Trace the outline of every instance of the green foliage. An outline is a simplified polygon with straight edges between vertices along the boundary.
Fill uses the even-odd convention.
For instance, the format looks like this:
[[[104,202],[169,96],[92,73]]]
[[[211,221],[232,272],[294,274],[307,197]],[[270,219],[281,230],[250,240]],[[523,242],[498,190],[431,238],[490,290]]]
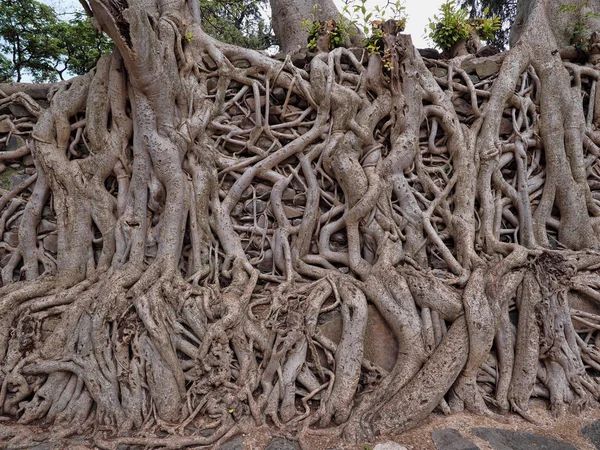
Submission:
[[[559,12],[566,13],[574,13],[579,15],[579,22],[568,25],[568,29],[571,34],[570,44],[574,46],[579,50],[583,51],[587,51],[589,46],[588,39],[590,34],[589,23],[590,20],[600,17],[600,13],[591,10],[581,14],[584,8],[588,8],[589,6],[587,2],[582,4],[564,4],[559,7]]]
[[[398,31],[403,31],[405,27],[407,19],[405,9],[400,0],[394,2],[388,1],[387,6],[383,7],[376,5],[372,10],[367,8],[368,0],[347,0],[342,12],[345,16],[349,18],[351,24],[362,30],[365,36],[369,36],[373,31],[373,25],[376,25],[389,19],[393,19],[397,21]]]
[[[310,21],[305,20],[302,24],[302,27],[308,31],[307,46],[308,50],[315,51],[317,48],[317,41],[320,35],[327,34],[329,39],[329,50],[344,46],[346,43],[347,37],[354,31],[350,24],[350,22],[342,17],[338,21],[332,20],[326,22],[322,21]]]
[[[0,60],[0,77],[6,80],[21,81],[24,75],[30,75],[36,82],[53,81],[63,77],[63,73],[80,74],[85,73],[93,67],[101,55],[110,51],[112,47],[108,39],[94,30],[89,19],[80,14],[67,22],[60,20],[52,8],[34,0],[0,0],[0,52],[4,56]]]
[[[9,190],[10,188],[10,180],[13,175],[19,172],[18,171],[17,169],[14,169],[9,166],[8,166],[3,170],[5,171],[0,172],[0,188],[2,189]]]
[[[319,13],[318,5],[314,5],[312,13],[312,19],[303,20],[302,28],[308,31],[307,48],[314,51],[317,46],[317,40],[320,35],[326,32],[329,36],[329,50],[345,45],[348,36],[352,36],[358,29],[362,30],[366,37],[364,44],[369,53],[383,55],[384,51],[383,32],[380,26],[382,22],[388,19],[388,15],[396,21],[397,31],[399,32],[404,30],[406,23],[405,7],[401,5],[401,1],[389,2],[387,10],[377,5],[371,10],[367,8],[367,0],[359,0],[355,1],[347,1],[338,20],[324,22],[317,20]]]
[[[11,78],[12,72],[12,65],[10,61],[3,55],[0,54],[0,83],[9,82]]]
[[[492,17],[491,19],[481,18],[473,18],[469,20],[469,25],[478,32],[479,37],[484,40],[487,41],[494,39],[495,34],[500,28],[500,17]],[[484,9],[484,15],[489,15],[489,9]]]
[[[457,8],[454,0],[450,0],[440,6],[440,15],[434,15],[433,20],[430,20],[428,26],[429,31],[428,35],[438,47],[444,50],[450,49],[458,42],[467,40],[472,30],[476,30],[480,37],[485,40],[489,40],[493,38],[496,31],[500,29],[500,20],[498,17],[486,18],[475,18],[469,19],[467,10],[464,8]],[[483,14],[488,15],[490,10],[485,10]]]
[[[320,35],[327,35],[329,44],[329,50],[344,46],[348,38],[355,30],[353,23],[341,15],[339,16],[338,20],[321,21],[317,20],[320,11],[318,5],[314,4],[312,12],[312,19],[305,19],[301,25],[304,30],[308,31],[307,44],[307,48],[312,51],[317,50],[317,41]]]
[[[508,47],[509,41],[510,27],[516,16],[516,8],[517,0],[458,0],[459,7],[468,9],[470,18],[485,17],[498,17],[500,22],[500,28],[494,32],[494,37],[486,40],[488,44],[496,46],[500,49],[504,49]]]
[[[199,0],[203,31],[224,42],[254,49],[265,49],[275,44],[275,38],[270,25],[265,19],[263,12],[267,4],[266,0]]]
[[[56,78],[56,67],[60,53],[60,42],[53,31],[58,21],[54,11],[49,7],[32,0],[0,0],[0,50],[12,64],[10,79],[15,78],[19,82],[25,73],[30,73],[34,79],[41,81]]]
[[[441,15],[434,15],[433,20],[430,20],[428,26],[430,31],[428,35],[434,42],[437,46],[445,50],[449,49],[458,42],[466,40],[469,35],[468,17],[466,9],[456,9],[454,1],[449,1],[441,5],[440,10]]]
[[[302,23],[302,29],[308,31],[307,44],[307,48],[312,51],[315,51],[317,47],[317,40],[323,26],[321,22],[315,20],[305,19]]]
[[[111,52],[113,46],[111,40],[105,35],[94,29],[90,18],[81,13],[75,13],[74,18],[66,22],[59,22],[56,26],[55,32],[62,40],[60,48],[61,52],[60,60],[63,66],[63,68],[60,74],[62,79],[62,72],[67,71],[76,75],[81,75],[86,73],[94,67],[101,56]]]
[[[365,40],[365,48],[369,53],[369,55],[376,54],[383,55],[384,51],[384,39],[383,41],[384,34],[382,29],[378,26],[373,26],[372,32],[370,36]]]

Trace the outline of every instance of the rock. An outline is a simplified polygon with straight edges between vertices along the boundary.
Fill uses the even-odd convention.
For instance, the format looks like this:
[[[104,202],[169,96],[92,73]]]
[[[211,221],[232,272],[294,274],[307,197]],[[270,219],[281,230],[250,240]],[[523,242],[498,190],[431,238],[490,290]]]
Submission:
[[[388,371],[392,369],[396,361],[398,352],[398,346],[393,334],[387,324],[374,305],[368,305],[367,334],[365,338],[364,351],[364,357],[368,360]],[[323,318],[322,325],[319,326],[320,332],[337,344],[340,340],[342,332],[342,320],[341,315],[337,312],[335,312]]]
[[[249,97],[246,99],[246,103],[249,108],[253,111],[255,110],[255,98],[253,97]],[[266,98],[263,96],[261,96],[259,100],[259,103],[261,108],[265,106],[266,102]]]
[[[500,135],[505,135],[509,136],[511,135],[513,131],[513,127],[512,120],[508,118],[504,117],[502,117],[500,125]]]
[[[3,234],[3,241],[5,242],[12,247],[15,248],[18,246],[19,241],[18,237],[18,233],[15,231],[8,231]]]
[[[11,129],[10,123],[9,119],[5,119],[1,121],[0,122],[0,133],[7,133],[12,130]]]
[[[297,107],[301,109],[302,110],[304,110],[309,106],[307,101],[303,98],[301,96],[296,103]],[[307,130],[309,129],[307,126]]]
[[[237,203],[232,210],[231,214],[229,214],[233,217],[239,217],[243,214],[243,210],[244,210],[243,206],[241,203]]]
[[[464,71],[468,73],[476,73],[479,78],[483,79],[495,74],[500,70],[500,66],[504,57],[503,53],[492,56],[488,56],[484,58],[474,58],[466,59],[462,62],[461,66]]]
[[[480,82],[481,81],[479,77],[475,74],[470,74],[469,77],[474,85]]]
[[[243,116],[243,112],[241,108],[237,105],[235,104],[233,105],[227,109],[227,115],[228,113],[231,117],[232,115],[232,120],[233,122],[233,117]]]
[[[278,102],[283,103],[285,100],[287,93],[284,89],[280,87],[277,87],[273,89],[271,94],[273,98],[277,100]]]
[[[476,65],[476,72],[479,77],[483,79],[495,74],[500,70],[500,66],[497,62],[490,60],[486,60],[481,62]]]
[[[23,157],[23,164],[27,166],[33,166],[34,164],[34,160],[32,155],[30,154],[28,154]]]
[[[255,266],[263,273],[270,273],[273,269],[273,257],[272,250],[269,249],[264,252],[263,259]]]
[[[581,433],[598,449],[600,449],[600,420],[596,420],[596,421],[589,424],[582,428]]]
[[[308,56],[306,52],[305,51],[301,51],[291,55],[291,62],[297,67],[304,69],[306,65],[308,62]]]
[[[299,195],[295,195],[293,199],[293,204],[296,206],[305,206],[306,202],[306,198],[305,194],[297,194]]]
[[[472,431],[474,435],[483,439],[489,442],[491,447],[495,450],[528,450],[532,449],[541,450],[578,450],[575,446],[565,441],[540,435],[523,432],[516,432],[502,429],[488,428],[474,428]]]
[[[267,228],[267,229],[272,227],[272,221],[268,219],[265,215],[260,215],[260,216],[257,221],[257,226],[264,229]]]
[[[30,450],[57,450],[63,447],[57,444],[47,443],[43,443],[41,444],[30,447],[29,446]]]
[[[255,212],[258,213],[256,214],[261,213],[265,210],[267,206],[267,202],[258,199],[254,200],[249,200],[245,203],[244,208],[244,209],[247,213],[252,214]]]
[[[432,431],[432,437],[436,450],[479,450],[480,448],[471,441],[462,436],[458,430],[450,428],[446,428],[442,429],[437,429]]]
[[[470,116],[474,114],[473,109],[470,103],[465,100],[461,97],[456,97],[452,102],[452,103],[455,108],[456,113],[463,116]]]
[[[23,182],[30,178],[31,177],[24,173],[22,174],[15,174],[10,177],[10,189],[11,191],[21,184]]]
[[[285,205],[283,205],[283,209],[288,219],[298,218],[303,216],[303,212],[302,210],[298,208]]]
[[[44,219],[42,219],[39,224],[38,227],[38,233],[42,234],[45,233],[51,232],[55,230],[56,230],[56,224]]]
[[[256,195],[257,197],[261,198],[266,195],[271,193],[272,187],[267,185],[263,183],[259,183],[255,185],[255,189]]]
[[[347,243],[347,234],[344,232],[337,232],[333,234],[332,234],[330,238],[330,242],[341,246],[345,246]]]
[[[50,234],[43,239],[43,245],[45,249],[53,253],[57,253],[57,235],[55,234]]]
[[[434,67],[431,72],[435,77],[442,78],[447,78],[448,72],[446,68],[440,67]]]
[[[293,201],[295,197],[296,193],[296,191],[290,188],[286,188],[282,194],[282,200],[287,201]]]
[[[388,441],[386,442],[377,444],[373,449],[374,450],[407,450],[407,448],[406,447],[392,441]]]
[[[212,77],[207,80],[207,90],[209,93],[216,90],[218,82],[216,77]]]
[[[240,435],[236,437],[222,444],[221,443],[220,449],[223,450],[244,450],[244,443],[243,436]]]
[[[213,70],[217,69],[217,65],[212,57],[207,53],[203,53],[202,55],[202,59],[209,70]]]
[[[487,57],[495,55],[500,53],[501,52],[499,48],[495,46],[489,45],[487,45],[482,47],[477,51],[476,55],[478,58],[481,57]]]
[[[504,56],[501,54],[487,57],[465,59],[460,66],[468,73],[476,73],[478,77],[482,79],[490,76],[498,72]]]
[[[13,151],[17,150],[26,144],[22,137],[16,135],[12,135],[11,138],[6,145],[6,151]]]
[[[469,59],[464,59],[461,63],[461,67],[466,73],[470,74],[475,72],[475,68],[474,59],[472,58],[467,58]]]
[[[264,450],[300,450],[300,446],[296,442],[288,440],[282,437],[276,437],[272,439],[272,440]]]
[[[16,118],[29,117],[33,116],[32,115],[26,108],[20,105],[16,104],[12,104],[8,106],[10,111]]]
[[[441,55],[438,50],[433,49],[429,48],[427,49],[418,49],[418,51],[423,58],[434,59],[440,59]]]

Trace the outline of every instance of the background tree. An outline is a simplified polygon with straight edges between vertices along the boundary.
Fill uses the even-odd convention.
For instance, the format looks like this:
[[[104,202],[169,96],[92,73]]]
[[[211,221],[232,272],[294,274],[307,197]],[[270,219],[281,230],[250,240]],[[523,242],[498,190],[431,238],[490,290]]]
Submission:
[[[496,32],[496,37],[488,42],[489,45],[494,45],[503,50],[507,48],[509,44],[510,30],[516,16],[517,10],[517,0],[461,0],[458,5],[462,8],[467,8],[471,17],[484,17],[486,10],[489,16],[495,16],[501,18],[502,28]]]
[[[12,76],[19,82],[27,72],[37,81],[45,81],[56,77],[56,67],[60,52],[60,41],[54,32],[54,28],[58,21],[53,10],[48,6],[32,0],[1,0],[0,5],[0,51],[9,58],[12,64]]]
[[[28,75],[38,82],[62,79],[65,73],[76,74],[84,74],[94,67],[101,55],[111,52],[112,47],[110,40],[92,28],[91,20],[78,13],[67,22],[61,21],[51,7],[34,0],[0,0],[0,51],[3,55],[3,65],[7,79],[13,79],[18,82]]]
[[[438,407],[446,413],[464,410],[494,418],[512,411],[535,422],[529,407],[532,396],[547,397],[555,415],[596,404],[600,395],[600,314],[572,307],[599,301],[600,233],[600,102],[596,90],[600,70],[561,59],[561,46],[570,43],[553,21],[560,2],[543,0],[520,2],[513,34],[518,43],[495,59],[424,60],[394,20],[379,23],[364,53],[330,45],[339,28],[328,12],[318,30],[314,54],[305,68],[217,40],[202,31],[200,4],[184,0],[91,0],[88,8],[116,48],[85,75],[52,85],[1,84],[3,142],[26,139],[17,149],[0,152],[2,162],[33,156],[22,180],[1,196],[0,409],[21,424],[0,428],[8,446],[32,447],[37,437],[22,425],[45,423],[47,441],[74,446],[67,436],[82,434],[100,448],[134,445],[177,448],[211,444],[259,427],[274,428],[303,442],[315,435],[329,434],[359,441],[412,428]],[[273,0],[274,28],[283,49],[296,50],[300,43],[294,19],[306,4]],[[369,318],[384,320],[399,355],[388,365],[367,354]],[[326,335],[322,322],[337,318],[337,336]],[[587,56],[592,62],[596,50],[593,33]]]
[[[58,21],[51,31],[56,38],[60,41],[58,59],[57,71],[60,79],[64,79],[65,72],[74,75],[82,75],[93,69],[102,55],[109,54],[112,50],[112,43],[109,38],[96,30],[93,26],[90,18],[81,13],[77,12],[68,22],[62,21]]]
[[[267,49],[275,43],[274,36],[265,14],[266,1],[244,0],[207,1],[203,0],[200,3],[200,11],[204,31],[219,40],[244,47],[255,49]]]

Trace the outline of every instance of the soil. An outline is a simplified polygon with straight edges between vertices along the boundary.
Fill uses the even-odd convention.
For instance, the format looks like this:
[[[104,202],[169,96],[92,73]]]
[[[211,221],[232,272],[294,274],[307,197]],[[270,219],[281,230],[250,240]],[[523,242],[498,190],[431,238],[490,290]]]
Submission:
[[[488,442],[472,434],[471,429],[479,427],[499,428],[514,431],[533,433],[570,442],[580,450],[595,450],[595,446],[582,435],[581,430],[584,426],[600,418],[600,409],[596,408],[587,410],[578,415],[568,414],[561,418],[553,418],[546,402],[539,400],[531,400],[531,414],[543,425],[537,426],[514,414],[506,416],[506,423],[502,423],[483,416],[479,416],[466,412],[446,416],[438,412],[433,413],[417,427],[403,434],[391,436],[381,436],[375,441],[367,443],[348,444],[332,438],[314,437],[307,439],[306,447],[312,450],[326,450],[330,449],[351,450],[364,450],[381,442],[394,441],[404,446],[409,450],[436,450],[431,437],[431,432],[436,429],[449,428],[457,429],[466,438],[470,439],[483,450],[493,450]],[[246,450],[255,450],[265,448],[267,440],[247,436],[243,439],[246,444]]]

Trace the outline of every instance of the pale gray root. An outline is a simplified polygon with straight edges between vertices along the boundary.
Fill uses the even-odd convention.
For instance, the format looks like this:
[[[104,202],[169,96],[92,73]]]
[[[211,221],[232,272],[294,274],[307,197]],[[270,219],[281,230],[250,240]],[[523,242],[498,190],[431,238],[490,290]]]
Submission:
[[[303,442],[312,434],[330,434],[358,440],[414,427],[438,406],[444,413],[463,408],[498,419],[490,405],[534,419],[528,412],[531,397],[548,398],[555,416],[595,404],[598,394],[600,316],[568,304],[575,299],[600,302],[598,238],[600,227],[600,155],[598,69],[560,61],[543,1],[533,5],[520,42],[502,57],[501,72],[474,82],[461,60],[425,61],[391,20],[382,24],[384,53],[360,55],[343,47],[329,51],[325,32],[306,68],[216,41],[202,32],[196,7],[186,0],[92,1],[89,5],[100,27],[116,42],[114,54],[103,57],[91,73],[47,88],[24,85],[0,85],[0,108],[19,107],[24,117],[1,116],[0,146],[16,136],[27,141],[14,152],[1,152],[0,161],[28,161],[27,177],[0,198],[0,411],[22,425],[0,430],[12,446],[31,447],[35,441],[27,426],[45,422],[47,443],[69,447],[71,434],[85,435],[100,449],[129,445],[172,448],[215,445],[258,425]],[[286,29],[285,48],[304,47],[305,36],[285,23],[299,24],[312,5],[282,1],[273,26]],[[379,327],[399,356],[381,368],[368,350],[372,322]],[[322,3],[323,19],[336,17],[332,4]]]

